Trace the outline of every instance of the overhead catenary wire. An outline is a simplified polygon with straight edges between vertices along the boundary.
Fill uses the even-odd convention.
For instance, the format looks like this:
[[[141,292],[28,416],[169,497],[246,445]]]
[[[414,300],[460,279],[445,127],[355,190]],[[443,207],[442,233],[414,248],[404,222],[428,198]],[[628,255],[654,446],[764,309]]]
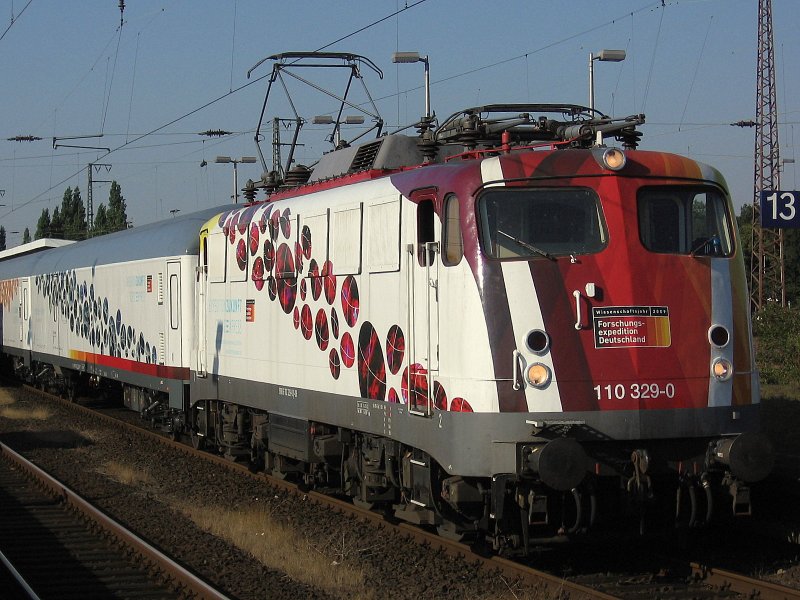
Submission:
[[[640,112],[645,112],[646,105],[652,78],[655,61],[659,44],[660,35],[662,28],[663,21],[665,10],[665,6],[663,0],[662,0],[661,5],[662,9],[660,13],[659,21],[649,69],[642,102],[642,107]]]
[[[19,19],[25,11],[31,4],[32,0],[28,0],[28,1],[15,18],[12,12],[10,23],[0,36],[0,42],[4,38],[11,28]]]
[[[713,20],[713,14],[709,20],[705,35],[700,52],[698,56],[693,75],[687,95],[686,101],[681,116],[680,122],[683,123],[693,89],[702,59],[709,35],[709,34]],[[679,123],[678,129],[680,132],[681,126]]]
[[[96,160],[100,160],[133,144],[147,136],[152,135],[201,111],[232,95],[237,93],[269,77],[269,72],[211,100],[166,123],[159,126],[139,136],[133,138],[99,156]],[[320,51],[362,32],[399,14],[422,4],[428,0],[420,0],[377,20],[315,50]],[[82,167],[75,172],[62,179],[30,199],[19,204],[2,215],[4,216],[13,213],[39,200],[51,191],[77,176],[83,171]]]

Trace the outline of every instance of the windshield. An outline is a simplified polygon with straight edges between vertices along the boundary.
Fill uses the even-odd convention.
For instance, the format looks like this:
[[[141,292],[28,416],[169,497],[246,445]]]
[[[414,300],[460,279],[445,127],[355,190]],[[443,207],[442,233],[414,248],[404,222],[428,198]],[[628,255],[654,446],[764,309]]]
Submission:
[[[607,236],[600,209],[599,200],[594,191],[584,188],[490,188],[483,193],[478,201],[482,247],[487,256],[502,259],[540,257],[553,258],[558,255],[573,255],[594,253],[603,249],[607,242]]]
[[[684,186],[643,187],[638,193],[638,213],[640,238],[644,247],[653,252],[709,256],[731,256],[733,252],[733,241],[731,233],[731,225],[724,196],[715,188],[703,188]]]

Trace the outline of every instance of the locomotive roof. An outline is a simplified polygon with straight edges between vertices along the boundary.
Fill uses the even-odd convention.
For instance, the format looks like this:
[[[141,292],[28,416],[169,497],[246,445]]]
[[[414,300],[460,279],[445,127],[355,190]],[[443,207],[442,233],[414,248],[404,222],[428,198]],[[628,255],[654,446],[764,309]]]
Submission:
[[[129,262],[145,259],[196,254],[199,249],[199,232],[202,225],[215,215],[230,208],[229,204],[206,209],[193,213],[89,239],[64,246],[0,261],[0,280],[18,277],[63,271],[80,267]]]

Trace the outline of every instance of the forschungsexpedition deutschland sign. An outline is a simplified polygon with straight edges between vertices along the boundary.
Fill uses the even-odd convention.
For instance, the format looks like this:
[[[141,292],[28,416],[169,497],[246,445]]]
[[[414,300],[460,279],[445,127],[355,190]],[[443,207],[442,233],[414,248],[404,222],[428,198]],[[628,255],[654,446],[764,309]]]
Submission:
[[[595,348],[648,347],[669,347],[671,343],[669,309],[665,306],[617,306],[613,307],[596,307],[592,309]]]

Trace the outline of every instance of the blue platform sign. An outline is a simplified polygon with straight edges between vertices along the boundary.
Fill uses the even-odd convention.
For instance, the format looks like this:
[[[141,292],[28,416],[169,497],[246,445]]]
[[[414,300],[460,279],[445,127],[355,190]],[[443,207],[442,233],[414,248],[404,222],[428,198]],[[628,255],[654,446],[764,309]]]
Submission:
[[[800,191],[792,191],[762,190],[760,196],[761,222],[761,226],[765,228],[800,228]]]

